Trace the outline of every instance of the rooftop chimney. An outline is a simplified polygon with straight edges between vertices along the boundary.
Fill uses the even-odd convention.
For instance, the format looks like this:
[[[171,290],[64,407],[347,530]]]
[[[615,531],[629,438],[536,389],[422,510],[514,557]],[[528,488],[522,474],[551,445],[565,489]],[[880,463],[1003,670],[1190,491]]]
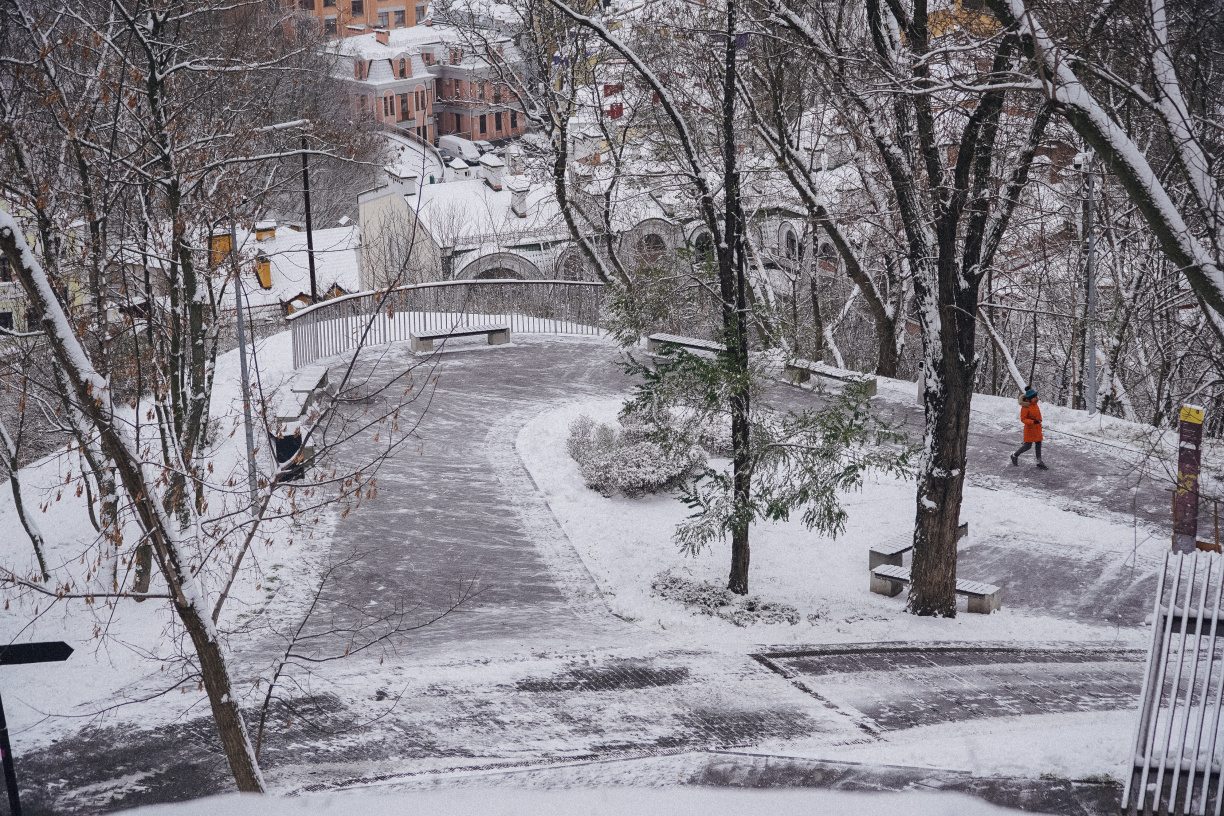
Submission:
[[[384,45],[389,45],[389,31],[385,29],[375,29],[375,34],[377,42]]]
[[[516,144],[512,144],[507,147],[505,152],[506,160],[506,173],[510,175],[517,175],[522,173],[522,149]]]
[[[511,194],[511,210],[518,218],[525,218],[527,214],[526,209],[527,194],[530,188],[529,180],[523,175],[513,175],[506,180],[505,185]]]
[[[500,191],[502,188],[502,179],[505,168],[504,162],[493,153],[487,153],[482,155],[479,161],[480,165],[480,175],[493,190]]]
[[[254,229],[256,236],[256,240],[260,242],[275,239],[276,221],[272,220],[264,220],[258,222],[254,225]]]

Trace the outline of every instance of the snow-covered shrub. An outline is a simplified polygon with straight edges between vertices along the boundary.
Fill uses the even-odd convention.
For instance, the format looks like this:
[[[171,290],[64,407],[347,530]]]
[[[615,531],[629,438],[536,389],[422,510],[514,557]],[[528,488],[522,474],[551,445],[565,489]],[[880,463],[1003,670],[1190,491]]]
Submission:
[[[723,587],[705,581],[699,582],[690,581],[674,574],[669,570],[657,575],[651,586],[660,597],[680,603],[684,606],[707,615],[719,617],[741,627],[757,623],[781,623],[798,624],[801,618],[797,608],[789,604],[762,600],[759,596],[740,596]]]
[[[677,485],[706,463],[705,452],[694,446],[666,446],[650,438],[651,430],[643,423],[631,422],[619,430],[611,425],[598,423],[583,414],[571,424],[567,447],[568,451],[577,464],[588,487],[609,496],[618,491],[630,497],[663,490]]]

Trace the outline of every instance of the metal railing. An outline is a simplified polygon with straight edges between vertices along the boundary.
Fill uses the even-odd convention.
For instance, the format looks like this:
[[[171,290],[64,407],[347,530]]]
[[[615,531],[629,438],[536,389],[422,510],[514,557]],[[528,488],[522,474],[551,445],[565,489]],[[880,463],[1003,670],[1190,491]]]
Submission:
[[[320,302],[290,315],[294,368],[299,368],[314,361],[364,347],[409,340],[409,335],[491,323],[508,323],[512,333],[594,335],[601,333],[604,288],[602,283],[543,280],[465,280],[410,285],[382,291],[364,292]]]
[[[1222,557],[1214,552],[1173,553],[1166,551],[1159,578],[1152,620],[1152,639],[1141,691],[1138,724],[1134,733],[1132,763],[1121,805],[1122,814],[1221,814],[1224,803],[1224,776],[1220,775],[1224,751],[1224,738],[1221,734],[1224,693],[1224,652],[1217,643],[1224,633],[1220,626],[1224,577]]]

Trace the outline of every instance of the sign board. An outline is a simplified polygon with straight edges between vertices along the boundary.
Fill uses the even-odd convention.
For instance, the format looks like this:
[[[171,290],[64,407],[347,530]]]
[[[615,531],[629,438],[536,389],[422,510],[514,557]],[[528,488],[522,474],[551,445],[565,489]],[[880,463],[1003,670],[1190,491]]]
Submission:
[[[72,654],[73,650],[66,642],[38,642],[32,643],[11,644],[7,646],[0,646],[0,665],[11,665],[50,662],[62,662]]]
[[[1180,423],[1177,485],[1174,495],[1173,551],[1177,553],[1192,553],[1196,548],[1198,525],[1199,485],[1204,414],[1203,409],[1197,406],[1182,406],[1179,417]]]
[[[74,651],[66,642],[37,642],[0,646],[0,665],[13,665],[65,661]],[[0,759],[8,795],[10,816],[21,816],[22,810],[19,798],[18,787],[6,720],[4,714],[2,701],[0,701]]]

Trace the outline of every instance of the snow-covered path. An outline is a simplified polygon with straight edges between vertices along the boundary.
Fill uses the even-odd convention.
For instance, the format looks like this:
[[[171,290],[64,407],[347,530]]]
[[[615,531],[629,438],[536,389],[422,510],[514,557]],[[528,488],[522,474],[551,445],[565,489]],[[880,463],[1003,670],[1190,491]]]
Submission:
[[[1148,555],[1135,552],[1129,563],[1090,540],[1080,556],[1035,540],[974,535],[962,549],[963,573],[1005,585],[1005,608],[1119,626],[1112,654],[1090,661],[1054,647],[1033,664],[1056,665],[1057,682],[1044,685],[1030,669],[1024,707],[1008,710],[1007,698],[931,716],[932,703],[970,689],[983,701],[1008,685],[1011,674],[991,656],[899,674],[890,658],[813,677],[792,645],[755,660],[750,653],[772,651],[743,637],[697,641],[615,615],[515,448],[521,430],[533,420],[565,403],[616,396],[628,390],[614,345],[596,340],[520,337],[513,346],[489,347],[463,343],[443,355],[436,393],[415,441],[379,472],[379,497],[335,524],[331,546],[335,556],[361,555],[340,577],[335,593],[371,611],[402,601],[424,618],[447,604],[463,581],[475,581],[482,591],[469,605],[408,638],[393,656],[365,656],[335,663],[288,709],[279,709],[263,758],[270,782],[284,791],[374,783],[428,788],[454,776],[432,774],[441,769],[534,767],[519,776],[545,784],[615,779],[614,772],[565,771],[557,761],[700,752],[636,765],[624,783],[790,784],[899,789],[931,779],[1008,804],[1045,796],[1054,810],[1085,797],[1081,785],[1013,780],[984,787],[972,777],[1013,772],[996,757],[965,753],[966,732],[936,732],[930,753],[899,740],[884,746],[880,732],[946,728],[968,717],[1027,715],[1071,687],[1090,702],[1052,710],[1080,718],[1062,757],[1018,716],[981,730],[982,745],[1011,737],[1030,752],[1016,761],[1066,774],[1091,773],[1110,757],[1076,765],[1074,738],[1130,730],[1125,701],[1141,668],[1130,651],[1150,598]],[[30,787],[30,812],[90,812],[223,791],[230,785],[207,718],[147,731],[126,727],[95,731],[22,756],[23,783]],[[1056,470],[1041,475],[1007,466],[1006,406],[986,406],[971,435],[972,483],[1004,495],[1021,490],[1062,508],[1125,519],[1128,507],[1140,506],[1138,538],[1151,536],[1160,487],[1130,491],[1118,461],[1107,450],[1052,446],[1047,456]],[[924,768],[908,771],[827,764],[842,759],[878,764],[885,755]],[[882,390],[880,402],[916,419],[899,384]],[[800,405],[811,395],[778,385],[776,399]],[[730,748],[774,754],[774,759],[702,751]],[[238,655],[245,671],[256,671],[258,655]],[[972,523],[991,506],[965,507]],[[403,359],[407,348],[379,351]]]

